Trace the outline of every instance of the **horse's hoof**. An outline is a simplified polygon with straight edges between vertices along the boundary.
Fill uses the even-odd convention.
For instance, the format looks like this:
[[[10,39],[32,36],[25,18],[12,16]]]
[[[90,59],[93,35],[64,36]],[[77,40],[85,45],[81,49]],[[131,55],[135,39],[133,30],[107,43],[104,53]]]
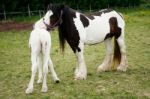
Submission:
[[[117,69],[117,71],[126,72],[127,68],[126,66],[118,66]]]
[[[75,80],[86,80],[86,75],[76,75],[75,78]]]
[[[33,92],[33,88],[27,88],[25,93],[27,94],[31,94]]]
[[[41,92],[45,93],[45,91],[46,93],[48,89],[46,85],[44,88],[43,86]]]
[[[97,68],[97,72],[103,72],[107,71],[104,67],[100,66]]]

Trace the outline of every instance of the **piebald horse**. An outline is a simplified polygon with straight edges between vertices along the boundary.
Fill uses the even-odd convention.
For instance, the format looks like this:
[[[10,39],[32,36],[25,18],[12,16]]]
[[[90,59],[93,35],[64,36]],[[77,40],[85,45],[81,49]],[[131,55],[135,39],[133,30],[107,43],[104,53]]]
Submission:
[[[106,50],[106,55],[102,64],[98,66],[97,70],[98,72],[107,71],[114,69],[118,71],[126,71],[127,67],[126,50],[126,48],[124,38],[125,23],[122,15],[114,10],[110,9],[104,9],[94,13],[87,15],[86,15],[75,10],[66,5],[60,4],[49,4],[47,13],[51,13],[48,16],[50,23],[47,27],[47,28],[51,29],[58,26],[60,45],[60,46],[63,52],[64,50],[66,40],[67,42],[70,46],[75,54],[77,58],[78,63],[75,70],[75,79],[78,80],[82,80],[87,78],[87,70],[84,58],[84,45],[87,44],[96,44],[104,41],[105,46]],[[114,36],[114,50],[113,48],[112,41],[111,41]]]

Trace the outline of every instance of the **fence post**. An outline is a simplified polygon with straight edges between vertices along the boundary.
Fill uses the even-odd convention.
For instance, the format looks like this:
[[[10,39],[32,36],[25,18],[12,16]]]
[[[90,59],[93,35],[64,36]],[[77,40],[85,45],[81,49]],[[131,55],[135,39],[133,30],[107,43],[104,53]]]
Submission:
[[[77,10],[79,10],[79,7],[77,3]]]
[[[31,19],[31,13],[29,3],[28,5],[28,14]]]
[[[108,4],[108,9],[109,7],[109,2]]]
[[[90,14],[92,12],[91,7],[91,2],[90,5]]]
[[[6,21],[7,17],[6,16],[5,5],[3,5],[4,14],[4,18]]]
[[[41,12],[39,9],[39,13],[40,19],[42,17]]]

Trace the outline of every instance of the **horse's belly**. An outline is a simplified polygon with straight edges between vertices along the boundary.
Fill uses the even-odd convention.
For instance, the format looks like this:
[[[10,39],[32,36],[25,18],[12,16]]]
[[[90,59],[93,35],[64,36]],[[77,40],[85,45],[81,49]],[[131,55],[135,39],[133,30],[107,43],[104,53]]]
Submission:
[[[96,21],[91,22],[89,26],[86,28],[86,34],[87,32],[86,37],[85,43],[88,44],[94,44],[104,41],[105,37],[107,34],[108,33],[110,32],[110,27],[108,21],[104,21],[103,19],[103,21],[99,20],[94,20]]]

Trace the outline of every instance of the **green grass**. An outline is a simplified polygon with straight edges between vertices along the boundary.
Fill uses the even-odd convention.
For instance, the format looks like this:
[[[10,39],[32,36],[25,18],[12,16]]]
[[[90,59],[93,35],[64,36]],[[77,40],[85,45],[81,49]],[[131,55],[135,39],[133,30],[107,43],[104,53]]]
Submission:
[[[29,81],[31,72],[30,71],[31,66],[30,55],[30,50],[28,47],[28,40],[30,31],[26,31],[16,32],[18,31],[10,32],[1,32],[0,35],[0,99],[146,99],[150,98],[150,11],[143,9],[137,9],[131,10],[120,10],[124,15],[126,22],[126,39],[128,64],[130,64],[126,73],[111,71],[113,72],[107,72],[97,73],[96,70],[97,66],[102,63],[105,53],[103,44],[94,45],[85,47],[85,58],[88,69],[88,76],[87,80],[79,81],[75,81],[73,78],[74,71],[76,63],[76,58],[69,46],[67,44],[64,56],[60,53],[59,47],[58,36],[57,31],[51,32],[52,38],[52,49],[51,54],[53,62],[55,66],[56,71],[61,81],[59,84],[55,84],[52,80],[49,73],[48,78],[48,88],[49,88],[47,93],[40,93],[41,85],[34,83],[34,91],[32,95],[26,95],[25,92],[26,88]]]

